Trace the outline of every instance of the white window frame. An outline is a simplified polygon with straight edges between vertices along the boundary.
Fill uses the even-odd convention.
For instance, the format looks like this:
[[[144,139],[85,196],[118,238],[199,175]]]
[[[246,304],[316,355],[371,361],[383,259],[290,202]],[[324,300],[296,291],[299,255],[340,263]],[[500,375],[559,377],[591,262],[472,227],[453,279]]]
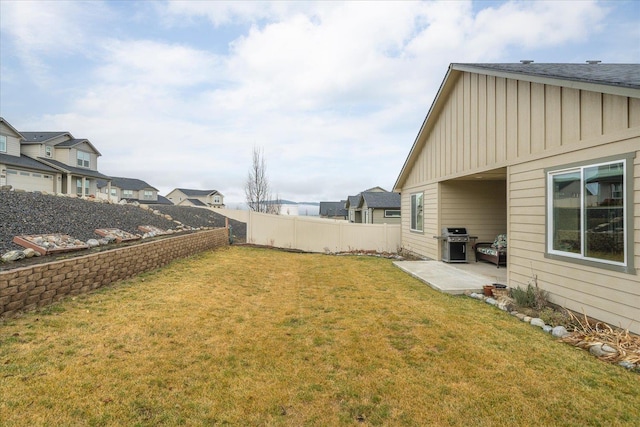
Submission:
[[[52,147],[48,145],[45,145],[45,157],[50,158],[52,157]]]
[[[153,200],[153,191],[149,190],[144,190],[143,196],[144,198],[144,200]]]
[[[386,209],[384,212],[384,217],[387,218],[400,218],[401,216],[401,210],[399,209]]]
[[[546,176],[546,225],[547,229],[546,240],[546,257],[601,268],[631,273],[635,273],[633,266],[633,206],[631,193],[633,184],[633,162],[634,154],[629,154],[573,164],[545,170]],[[622,205],[623,215],[623,261],[621,262],[586,256],[585,243],[586,228],[585,219],[585,169],[622,163],[622,187],[621,194],[625,197]],[[568,174],[569,173],[579,173],[580,179],[580,193],[575,196],[579,198],[580,216],[579,232],[580,236],[580,253],[554,249],[554,197],[553,178],[558,175]]]
[[[124,198],[128,199],[133,198],[133,190],[122,190],[122,198]]]
[[[91,164],[91,157],[90,153],[78,150],[77,153],[77,166],[85,168],[90,168]]]
[[[411,214],[410,219],[410,231],[414,232],[418,232],[422,233],[424,230],[424,192],[417,193],[412,193],[410,196],[410,210]]]
[[[7,151],[7,137],[4,135],[0,135],[0,152],[2,152],[6,153]]]

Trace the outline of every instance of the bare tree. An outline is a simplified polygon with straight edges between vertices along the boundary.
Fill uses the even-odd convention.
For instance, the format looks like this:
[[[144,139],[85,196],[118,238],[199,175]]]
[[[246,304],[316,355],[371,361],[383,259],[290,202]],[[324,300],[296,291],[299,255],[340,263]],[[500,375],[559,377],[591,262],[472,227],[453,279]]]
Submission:
[[[279,213],[279,203],[273,201],[271,192],[270,185],[266,171],[266,164],[262,149],[255,147],[253,149],[252,161],[245,187],[246,202],[250,210],[263,213]]]

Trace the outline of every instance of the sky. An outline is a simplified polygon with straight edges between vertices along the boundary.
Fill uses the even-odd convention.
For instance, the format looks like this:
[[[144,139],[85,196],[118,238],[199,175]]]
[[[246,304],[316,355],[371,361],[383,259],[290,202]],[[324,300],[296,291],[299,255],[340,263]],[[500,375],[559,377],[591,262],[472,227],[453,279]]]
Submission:
[[[377,185],[391,191],[450,63],[517,62],[524,59],[545,62],[582,63],[589,59],[612,63],[640,63],[640,2],[636,1],[365,1],[350,2],[152,1],[52,1],[0,0],[0,115],[19,131],[68,131],[76,138],[87,138],[99,151],[98,170],[105,175],[143,179],[165,195],[174,188],[214,189],[223,193],[227,204],[241,203],[254,149],[262,150],[273,195],[297,202],[338,201]]]

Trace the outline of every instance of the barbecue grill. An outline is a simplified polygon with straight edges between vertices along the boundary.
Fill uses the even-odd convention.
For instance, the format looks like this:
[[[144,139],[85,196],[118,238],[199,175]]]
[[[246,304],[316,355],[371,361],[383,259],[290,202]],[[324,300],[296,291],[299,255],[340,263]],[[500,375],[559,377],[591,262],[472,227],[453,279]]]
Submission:
[[[443,227],[440,236],[433,236],[442,241],[442,261],[450,263],[459,262],[467,262],[467,243],[472,239],[476,239],[468,235],[466,228],[462,227]]]

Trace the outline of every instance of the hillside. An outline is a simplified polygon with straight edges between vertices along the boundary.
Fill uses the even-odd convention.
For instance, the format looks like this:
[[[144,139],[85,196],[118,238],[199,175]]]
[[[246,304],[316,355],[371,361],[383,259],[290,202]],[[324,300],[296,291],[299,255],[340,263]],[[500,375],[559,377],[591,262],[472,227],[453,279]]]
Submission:
[[[154,205],[147,210],[135,205],[124,205],[103,203],[81,199],[25,192],[0,191],[0,255],[14,249],[24,249],[12,242],[14,236],[21,235],[46,234],[55,233],[66,234],[83,241],[99,237],[94,230],[98,228],[117,228],[130,233],[139,234],[138,225],[151,225],[165,230],[177,228],[176,220],[184,225],[192,228],[225,226],[225,217],[211,210],[193,207]],[[246,234],[246,224],[229,219],[234,235],[242,241]],[[157,209],[162,215],[156,214],[151,211]],[[164,215],[170,216],[172,220],[167,219]]]

